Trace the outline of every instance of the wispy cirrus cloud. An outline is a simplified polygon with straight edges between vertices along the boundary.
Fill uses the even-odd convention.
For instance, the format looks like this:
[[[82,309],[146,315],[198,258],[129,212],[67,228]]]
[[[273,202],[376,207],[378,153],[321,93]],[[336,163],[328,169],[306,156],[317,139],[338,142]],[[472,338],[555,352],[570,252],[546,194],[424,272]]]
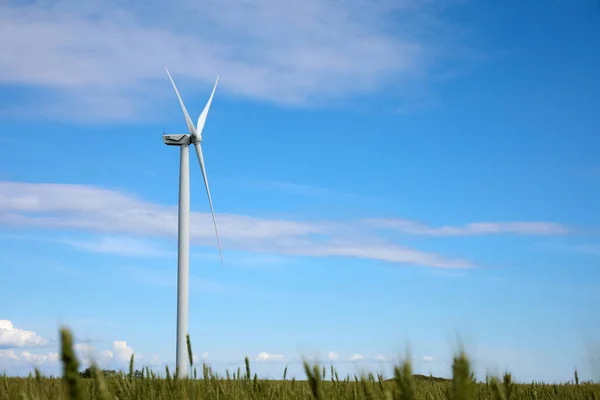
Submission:
[[[573,228],[561,224],[548,222],[483,222],[471,223],[460,226],[450,226],[432,227],[413,221],[394,219],[371,219],[366,221],[373,226],[384,228],[391,228],[399,232],[412,235],[435,236],[473,236],[499,234],[534,235],[544,236],[549,235],[565,235],[573,232]]]
[[[129,237],[117,236],[101,236],[88,239],[66,239],[60,240],[60,242],[85,251],[100,253],[139,257],[152,257],[171,256],[177,253],[163,249],[156,243]]]
[[[588,242],[586,243],[571,244],[555,243],[538,243],[535,247],[542,250],[551,251],[567,252],[583,254],[595,256],[600,256],[600,243]]]
[[[154,90],[161,90],[166,97],[167,83],[162,66],[167,64],[175,75],[208,83],[220,72],[223,90],[238,96],[293,105],[321,104],[331,99],[367,93],[392,85],[405,87],[400,93],[408,93],[416,81],[424,81],[444,64],[444,60],[456,58],[462,38],[454,26],[443,22],[441,4],[422,0],[305,0],[300,2],[291,0],[174,0],[168,4],[154,0],[144,2],[132,1],[97,0],[93,2],[36,0],[27,2],[11,1],[1,3],[0,53],[8,56],[0,56],[0,84],[25,85],[29,88],[43,88],[45,93],[28,96],[28,101],[42,107],[46,115],[111,119],[125,119],[139,116],[151,106],[149,99],[162,97]]]
[[[144,201],[126,193],[92,186],[56,184],[34,184],[10,182],[0,182],[0,225],[47,229],[64,229],[148,237],[176,237],[177,227],[177,208]],[[218,214],[218,222],[223,245],[232,249],[283,255],[355,257],[441,268],[473,268],[475,264],[466,260],[447,259],[440,255],[388,243],[380,236],[362,234],[360,229],[349,224],[325,221],[299,221],[280,219],[263,219],[231,214]],[[214,246],[215,241],[210,214],[193,212],[191,216],[191,240],[196,244]]]
[[[217,218],[223,245],[227,249],[282,255],[326,257],[347,257],[379,260],[388,262],[439,268],[476,268],[476,263],[463,259],[449,259],[439,254],[417,250],[391,241],[381,232],[382,228],[399,227],[410,234],[425,235],[477,235],[497,233],[503,229],[505,233],[539,235],[569,233],[570,229],[559,224],[545,223],[498,223],[494,229],[487,224],[469,224],[465,227],[433,228],[413,223],[406,225],[395,220],[321,221],[258,218],[234,214],[218,214]],[[117,235],[138,238],[175,238],[177,233],[177,216],[176,207],[162,205],[145,201],[125,192],[84,185],[54,184],[38,184],[0,181],[0,225],[16,227],[58,230],[73,230],[103,235],[97,244],[86,241],[75,242],[81,247],[94,251],[126,249],[128,242],[119,243],[117,239],[105,239]],[[194,244],[212,246],[216,244],[210,213],[192,212],[191,217],[191,239]],[[146,251],[136,242],[133,247],[134,253]]]
[[[600,256],[600,243],[588,243],[586,244],[582,244],[573,246],[573,250],[580,253]]]

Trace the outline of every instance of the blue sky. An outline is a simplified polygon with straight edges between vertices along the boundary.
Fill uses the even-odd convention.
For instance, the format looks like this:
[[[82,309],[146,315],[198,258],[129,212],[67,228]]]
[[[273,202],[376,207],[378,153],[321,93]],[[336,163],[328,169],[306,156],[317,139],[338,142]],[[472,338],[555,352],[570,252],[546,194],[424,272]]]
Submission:
[[[600,196],[600,79],[600,7],[597,2],[445,1],[342,0],[192,2],[176,0],[168,10],[160,2],[48,1],[6,1],[0,7],[3,22],[0,53],[0,369],[19,375],[38,363],[47,372],[56,372],[57,326],[63,322],[73,328],[82,357],[90,347],[105,366],[122,367],[133,351],[141,362],[157,368],[174,364],[176,288],[176,222],[178,151],[162,144],[161,131],[183,132],[186,124],[163,67],[168,66],[195,121],[218,73],[221,78],[204,132],[204,154],[224,250],[225,268],[221,268],[199,168],[191,158],[192,223],[190,332],[196,354],[219,370],[236,367],[247,354],[259,375],[278,376],[288,364],[292,375],[302,376],[299,360],[303,355],[333,364],[344,374],[366,369],[389,371],[393,360],[410,348],[417,372],[445,376],[459,341],[464,342],[479,377],[509,369],[520,380],[568,380],[576,366],[583,378],[600,378],[597,307],[600,301],[600,215],[596,199]]]

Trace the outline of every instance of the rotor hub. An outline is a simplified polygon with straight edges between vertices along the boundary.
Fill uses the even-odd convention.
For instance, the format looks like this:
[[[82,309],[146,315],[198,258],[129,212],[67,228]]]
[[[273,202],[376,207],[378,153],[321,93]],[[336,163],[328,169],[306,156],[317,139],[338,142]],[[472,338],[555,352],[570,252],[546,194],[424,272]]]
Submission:
[[[192,144],[198,144],[202,142],[202,136],[201,134],[197,134],[195,135],[191,135],[190,139]]]

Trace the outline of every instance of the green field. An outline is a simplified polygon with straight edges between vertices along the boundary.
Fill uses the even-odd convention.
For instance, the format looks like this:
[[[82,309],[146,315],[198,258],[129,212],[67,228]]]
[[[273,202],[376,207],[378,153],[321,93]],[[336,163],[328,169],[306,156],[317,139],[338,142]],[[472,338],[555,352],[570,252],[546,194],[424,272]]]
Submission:
[[[145,400],[164,399],[290,399],[376,399],[395,400],[432,399],[466,400],[573,399],[600,400],[600,384],[579,381],[576,371],[572,382],[563,384],[546,384],[540,383],[514,384],[509,373],[499,378],[492,377],[483,382],[476,382],[471,371],[469,361],[463,352],[454,357],[452,368],[452,378],[447,380],[414,375],[409,362],[396,366],[393,380],[385,380],[379,375],[339,377],[334,369],[316,365],[303,364],[309,380],[300,381],[286,379],[286,370],[282,371],[282,380],[261,380],[253,373],[247,358],[245,370],[228,371],[225,376],[219,376],[204,364],[199,371],[192,365],[192,374],[189,378],[179,379],[167,369],[161,372],[162,378],[146,367],[136,371],[132,355],[128,373],[111,373],[92,367],[82,371],[73,349],[73,340],[69,330],[61,329],[61,356],[63,371],[63,378],[44,377],[38,371],[26,378],[3,377],[0,386],[0,400],[25,399],[35,400],[66,399],[81,399],[118,400],[133,399]],[[192,364],[191,345],[188,338],[189,356]]]

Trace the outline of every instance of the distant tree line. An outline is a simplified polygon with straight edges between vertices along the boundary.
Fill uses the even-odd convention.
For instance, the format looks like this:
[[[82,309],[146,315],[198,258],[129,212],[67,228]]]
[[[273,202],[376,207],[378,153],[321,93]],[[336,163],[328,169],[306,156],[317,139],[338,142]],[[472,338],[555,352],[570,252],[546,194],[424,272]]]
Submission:
[[[93,371],[91,367],[89,367],[79,372],[79,375],[81,378],[90,379],[93,377]],[[102,372],[104,376],[114,376],[119,375],[122,373],[121,372],[114,370],[102,369],[101,372]],[[133,377],[136,378],[142,378],[143,374],[141,370],[136,369],[133,373]]]

